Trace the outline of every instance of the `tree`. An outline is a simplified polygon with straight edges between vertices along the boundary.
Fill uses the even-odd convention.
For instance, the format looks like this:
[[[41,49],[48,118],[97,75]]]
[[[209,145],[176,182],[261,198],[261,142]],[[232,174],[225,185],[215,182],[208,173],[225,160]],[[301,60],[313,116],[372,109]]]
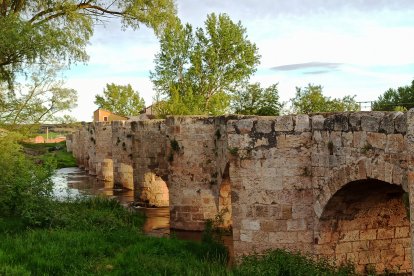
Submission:
[[[358,111],[359,107],[358,103],[354,100],[355,96],[351,96],[347,95],[341,99],[336,98],[332,99],[323,95],[322,90],[322,86],[309,84],[304,88],[296,87],[296,93],[295,98],[291,99],[292,103],[293,109],[295,113],[304,114],[316,112],[333,112],[354,111]]]
[[[67,64],[78,61],[85,62],[88,58],[85,48],[93,32],[93,28],[96,23],[101,23],[110,18],[121,18],[124,27],[138,28],[142,24],[153,28],[158,35],[170,22],[175,20],[175,9],[173,0],[153,0],[149,1],[119,0],[112,1],[100,0],[0,0],[0,81],[7,81],[11,87],[15,74],[24,70],[26,66],[46,64],[56,59]]]
[[[102,108],[122,116],[132,116],[139,115],[141,111],[145,108],[145,103],[143,98],[141,98],[138,91],[134,91],[130,84],[126,85],[117,85],[113,83],[107,85],[103,92],[103,96],[96,94],[94,103],[100,107],[98,108]]]
[[[160,103],[156,105],[158,113],[162,115],[171,114],[209,114],[213,115],[222,114],[228,109],[230,102],[230,95],[237,85],[247,80],[255,71],[260,59],[256,45],[247,39],[246,30],[239,21],[236,25],[226,14],[217,15],[213,13],[207,16],[204,29],[198,28],[193,32],[192,26],[188,24],[184,26],[179,22],[164,32],[160,39],[160,51],[155,58],[155,71],[150,73],[152,81],[157,92],[156,100]]]
[[[411,86],[407,86],[399,87],[396,89],[389,88],[384,94],[379,96],[378,100],[374,102],[372,106],[372,110],[381,111],[388,111],[399,110],[397,111],[407,110],[414,107],[414,79],[411,83]]]
[[[278,93],[277,84],[274,84],[266,88],[261,88],[260,83],[255,83],[253,84],[246,84],[240,89],[235,92],[232,99],[232,110],[237,114],[250,115],[271,116],[275,116],[279,115],[281,110],[283,106],[279,101],[279,97]]]
[[[0,105],[0,124],[6,125],[12,128],[21,124],[36,124],[45,121],[56,121],[55,115],[61,111],[70,110],[76,106],[77,98],[77,94],[75,90],[63,87],[63,81],[57,79],[56,75],[60,68],[58,65],[52,64],[47,68],[36,70],[25,84],[16,84],[13,92],[4,87],[0,87],[1,96]]]

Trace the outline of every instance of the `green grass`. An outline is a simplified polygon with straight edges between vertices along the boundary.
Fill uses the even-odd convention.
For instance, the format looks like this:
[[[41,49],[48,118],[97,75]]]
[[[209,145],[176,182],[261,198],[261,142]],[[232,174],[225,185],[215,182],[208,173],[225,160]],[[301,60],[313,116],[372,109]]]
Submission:
[[[48,227],[38,228],[25,227],[17,218],[0,218],[0,275],[63,275],[212,275],[225,275],[229,273],[225,268],[226,253],[221,245],[215,244],[199,243],[172,239],[149,237],[143,234],[141,230],[145,218],[140,215],[129,212],[115,201],[101,198],[95,198],[63,203],[54,202],[53,217]]]
[[[318,275],[337,275],[339,276],[356,275],[353,264],[349,264],[336,267],[324,260],[314,261],[311,256],[305,256],[298,253],[290,253],[283,250],[277,249],[261,255],[253,255],[244,258],[240,266],[236,267],[233,271],[235,275],[287,275],[297,276]]]
[[[62,142],[58,143],[41,143],[37,144],[31,143],[22,143],[25,151],[30,157],[36,161],[46,162],[48,160],[54,160],[56,163],[56,167],[58,168],[73,167],[77,166],[75,158],[71,154],[66,151],[66,142]]]
[[[241,264],[232,268],[226,266],[227,255],[223,246],[215,242],[197,242],[145,236],[141,231],[145,218],[141,215],[129,212],[116,201],[98,197],[68,202],[54,202],[51,221],[47,227],[37,228],[26,225],[17,218],[0,218],[0,275],[273,275],[354,275],[352,266],[336,268],[323,261],[315,262],[310,258],[280,250],[271,251],[264,255],[255,255],[244,258]]]

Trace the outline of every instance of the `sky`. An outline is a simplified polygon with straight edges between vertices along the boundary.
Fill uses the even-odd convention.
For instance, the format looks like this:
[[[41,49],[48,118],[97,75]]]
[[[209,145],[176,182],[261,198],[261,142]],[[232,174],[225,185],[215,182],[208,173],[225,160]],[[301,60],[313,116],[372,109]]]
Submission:
[[[324,95],[341,99],[346,95],[356,95],[356,101],[372,101],[388,89],[410,84],[414,77],[414,1],[409,0],[262,0],[176,0],[178,15],[183,23],[189,23],[196,27],[202,27],[208,13],[227,13],[234,22],[240,21],[247,31],[248,39],[257,45],[262,60],[250,82],[260,82],[264,87],[277,83],[281,100],[287,102],[295,96],[296,87],[303,87],[309,84],[322,85]],[[93,104],[95,94],[102,94],[106,83],[129,84],[144,98],[147,105],[151,104],[155,94],[148,74],[154,67],[154,56],[159,50],[158,40],[150,29],[143,27],[136,31],[130,30],[122,31],[119,23],[114,20],[104,26],[97,26],[87,49],[90,59],[88,63],[73,65],[66,73],[66,85],[78,91],[78,107],[73,110],[71,115],[82,121],[91,121],[93,112],[98,107]]]

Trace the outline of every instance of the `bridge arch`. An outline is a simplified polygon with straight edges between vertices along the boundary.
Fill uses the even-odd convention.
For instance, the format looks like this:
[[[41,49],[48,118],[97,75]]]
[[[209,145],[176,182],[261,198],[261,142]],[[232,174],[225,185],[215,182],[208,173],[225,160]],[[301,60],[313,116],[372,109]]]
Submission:
[[[314,238],[315,252],[318,257],[334,258],[337,263],[352,262],[359,273],[366,273],[373,270],[380,273],[387,271],[406,273],[411,271],[411,253],[410,226],[408,210],[404,203],[404,195],[406,194],[401,185],[397,185],[377,179],[367,177],[359,180],[352,180],[346,184],[338,185],[338,188],[324,205],[324,208],[315,225],[315,233]]]
[[[400,186],[404,191],[408,192],[406,185],[404,185],[404,174],[406,174],[405,170],[401,167],[399,158],[392,163],[384,160],[387,156],[377,156],[374,158],[362,157],[355,163],[337,168],[333,168],[331,175],[321,180],[320,187],[321,190],[316,198],[314,209],[317,218],[320,219],[326,206],[331,199],[337,192],[350,183],[356,181],[371,180],[377,180]]]

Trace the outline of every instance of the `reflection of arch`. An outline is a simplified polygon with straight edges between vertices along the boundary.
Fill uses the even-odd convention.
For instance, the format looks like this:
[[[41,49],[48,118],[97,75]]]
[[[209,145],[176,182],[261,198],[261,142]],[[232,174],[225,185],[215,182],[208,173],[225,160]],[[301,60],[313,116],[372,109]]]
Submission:
[[[325,180],[320,193],[315,202],[314,209],[317,217],[320,218],[324,209],[325,209],[326,205],[333,195],[350,182],[369,179],[375,179],[389,183],[398,185],[402,185],[402,170],[400,166],[381,160],[380,162],[367,158],[362,158],[356,163],[336,169],[334,169],[332,176]]]
[[[402,196],[404,192],[401,186],[390,184],[386,182],[374,179],[365,179],[350,182],[344,185],[337,191],[332,196],[325,205],[315,229],[315,253],[320,257],[335,258],[339,263],[351,261],[355,264],[358,272],[364,272],[370,267],[374,267],[378,272],[382,272],[386,269],[391,270],[397,269],[401,272],[411,272],[411,265],[410,226]]]

